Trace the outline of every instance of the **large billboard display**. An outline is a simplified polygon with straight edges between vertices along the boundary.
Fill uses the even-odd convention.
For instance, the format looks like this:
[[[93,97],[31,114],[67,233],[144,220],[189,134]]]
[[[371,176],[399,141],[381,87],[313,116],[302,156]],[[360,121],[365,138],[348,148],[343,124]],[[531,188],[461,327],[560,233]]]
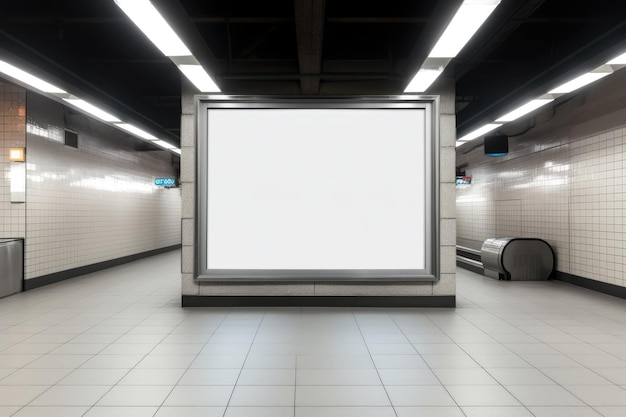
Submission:
[[[437,135],[434,99],[382,98],[273,99],[210,97],[199,101],[197,161],[197,229],[198,243],[196,279],[221,281],[352,280],[437,280],[438,243],[437,238]]]

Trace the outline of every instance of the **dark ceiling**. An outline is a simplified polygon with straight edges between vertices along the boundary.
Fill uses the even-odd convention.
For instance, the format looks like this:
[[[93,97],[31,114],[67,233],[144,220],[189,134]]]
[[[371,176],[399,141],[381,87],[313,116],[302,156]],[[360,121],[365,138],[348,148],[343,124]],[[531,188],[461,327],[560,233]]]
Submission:
[[[374,2],[359,0],[153,0],[177,29],[193,52],[209,70],[224,93],[235,94],[315,95],[320,94],[400,94],[421,64],[461,1],[457,0],[390,0]],[[73,91],[126,115],[137,123],[160,132],[166,131],[175,143],[179,136],[181,75],[171,61],[160,53],[128,19],[112,0],[21,0],[3,3],[0,18],[0,54],[16,57],[40,69]],[[626,48],[626,13],[623,0],[572,1],[568,0],[503,0],[488,21],[445,71],[456,80],[457,128],[460,135],[524,99],[544,92],[569,76],[598,66]]]

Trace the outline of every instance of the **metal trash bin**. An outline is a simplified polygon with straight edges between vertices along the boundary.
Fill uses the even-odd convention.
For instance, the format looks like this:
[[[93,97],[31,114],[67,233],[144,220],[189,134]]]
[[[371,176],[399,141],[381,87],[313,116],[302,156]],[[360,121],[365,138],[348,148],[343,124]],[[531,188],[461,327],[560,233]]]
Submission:
[[[0,239],[0,298],[20,292],[23,290],[23,239]]]
[[[484,241],[481,250],[481,261],[485,270],[485,275],[504,280],[547,280],[554,270],[554,253],[550,245],[541,239],[531,238],[492,238]],[[487,273],[492,270],[492,274]]]

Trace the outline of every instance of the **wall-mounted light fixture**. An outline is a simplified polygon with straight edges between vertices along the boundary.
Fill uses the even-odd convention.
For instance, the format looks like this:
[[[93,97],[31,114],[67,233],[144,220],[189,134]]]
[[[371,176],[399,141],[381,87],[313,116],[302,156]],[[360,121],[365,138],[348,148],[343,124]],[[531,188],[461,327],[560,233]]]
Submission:
[[[23,148],[10,148],[9,151],[9,160],[12,162],[25,162],[25,149]]]
[[[25,148],[9,148],[10,172],[10,199],[11,203],[25,203],[26,174],[25,153]]]

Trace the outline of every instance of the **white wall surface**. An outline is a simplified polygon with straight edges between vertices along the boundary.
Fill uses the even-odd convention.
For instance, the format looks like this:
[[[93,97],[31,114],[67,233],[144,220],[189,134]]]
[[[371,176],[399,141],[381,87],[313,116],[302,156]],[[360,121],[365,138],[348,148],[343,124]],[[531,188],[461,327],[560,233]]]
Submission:
[[[24,89],[0,81],[0,238],[23,238],[25,234],[25,204],[11,203],[11,196],[10,179],[11,165],[9,161],[9,148],[25,147],[25,118],[26,95]]]
[[[162,151],[140,152],[133,148],[135,142],[125,134],[36,94],[27,93],[27,177],[25,278],[28,279],[169,246],[180,244],[180,189],[161,189],[154,185],[154,177],[171,177],[176,175],[170,154]],[[65,128],[78,133],[79,139],[78,150],[62,144]]]
[[[555,248],[558,271],[625,287],[626,215],[626,75],[618,72],[592,86],[553,109],[547,109],[534,118],[506,128],[508,134],[529,129],[526,134],[509,138],[510,153],[507,157],[493,158],[483,156],[482,145],[473,149],[471,144],[457,148],[457,166],[465,166],[465,173],[472,176],[472,187],[457,189],[457,244],[479,249],[485,239],[492,237],[532,237],[545,239]]]

